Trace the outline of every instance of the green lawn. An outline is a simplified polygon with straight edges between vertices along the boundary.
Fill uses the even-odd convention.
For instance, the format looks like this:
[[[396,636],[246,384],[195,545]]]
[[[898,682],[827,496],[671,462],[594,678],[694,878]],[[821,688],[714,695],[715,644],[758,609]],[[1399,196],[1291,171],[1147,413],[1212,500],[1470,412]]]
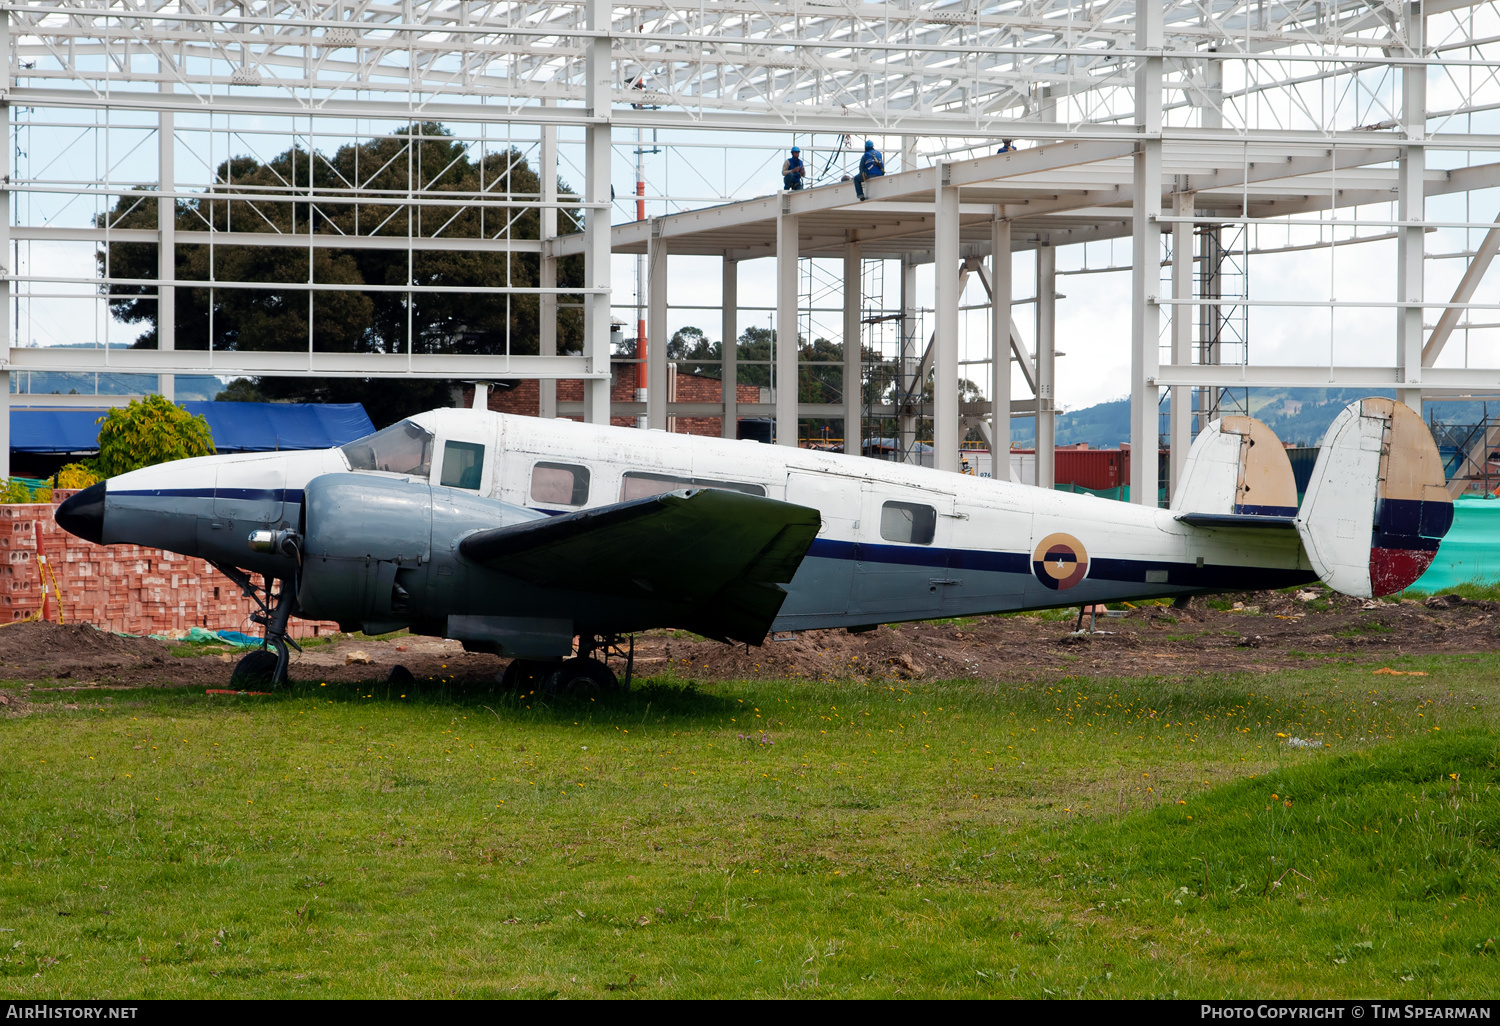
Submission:
[[[1069,677],[1045,686],[966,681],[907,687],[654,679],[620,700],[550,704],[489,690],[302,685],[271,698],[236,698],[157,689],[31,694],[32,714],[0,721],[0,968],[7,997],[348,996],[1171,996],[1491,996],[1500,967],[1496,679],[1500,656],[1397,660],[1427,676],[1372,675],[1373,666],[1323,665],[1272,675],[1125,680]]]

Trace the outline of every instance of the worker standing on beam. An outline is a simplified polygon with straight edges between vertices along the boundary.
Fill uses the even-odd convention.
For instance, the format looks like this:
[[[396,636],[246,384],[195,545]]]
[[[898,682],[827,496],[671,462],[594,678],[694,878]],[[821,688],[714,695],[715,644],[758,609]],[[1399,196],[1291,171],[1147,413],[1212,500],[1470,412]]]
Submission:
[[[783,188],[787,190],[800,191],[803,187],[803,183],[805,167],[800,157],[800,148],[794,145],[791,149],[789,157],[785,160],[782,168],[783,180]]]
[[[854,177],[855,190],[859,200],[863,201],[867,199],[863,189],[863,183],[873,178],[884,176],[883,156],[875,147],[873,141],[867,140],[860,162],[860,171]]]

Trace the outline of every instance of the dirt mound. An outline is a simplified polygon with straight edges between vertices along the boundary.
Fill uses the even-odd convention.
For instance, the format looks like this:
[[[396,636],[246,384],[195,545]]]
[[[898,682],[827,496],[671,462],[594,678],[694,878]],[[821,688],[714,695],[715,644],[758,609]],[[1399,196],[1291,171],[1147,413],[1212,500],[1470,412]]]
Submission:
[[[1097,633],[1075,633],[1076,615],[1024,614],[885,626],[856,634],[841,630],[800,632],[756,647],[724,645],[681,631],[655,631],[636,638],[636,674],[705,680],[761,677],[810,680],[853,679],[890,681],[972,679],[990,682],[1053,680],[1069,674],[1123,676],[1275,671],[1333,655],[1378,663],[1397,655],[1491,652],[1500,647],[1500,603],[1446,597],[1426,602],[1362,601],[1311,589],[1305,592],[1258,593],[1195,599],[1184,607],[1147,606],[1096,619]],[[200,655],[174,658],[168,645],[146,638],[123,638],[88,627],[33,623],[0,628],[0,679],[35,682],[38,687],[80,688],[148,684],[223,688],[243,652],[209,647]],[[400,635],[392,639],[346,638],[293,655],[294,680],[338,682],[385,681],[395,666],[404,666],[419,683],[428,679],[489,685],[505,664],[495,656],[463,652],[458,642]],[[369,660],[351,663],[346,657],[358,648]]]
[[[143,666],[165,666],[170,650],[165,644],[149,638],[123,637],[85,625],[41,622],[10,623],[0,630],[0,677],[29,680],[46,678],[65,679],[92,679],[120,670],[133,676],[136,669]]]

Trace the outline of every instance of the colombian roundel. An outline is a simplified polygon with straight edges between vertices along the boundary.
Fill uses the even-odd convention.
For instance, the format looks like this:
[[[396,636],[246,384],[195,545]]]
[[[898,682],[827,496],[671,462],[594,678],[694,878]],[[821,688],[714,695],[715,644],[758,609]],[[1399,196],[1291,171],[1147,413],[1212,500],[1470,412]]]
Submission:
[[[1079,540],[1068,534],[1058,533],[1045,537],[1038,545],[1033,555],[1033,570],[1038,579],[1048,588],[1056,590],[1067,590],[1080,582],[1086,577],[1088,569],[1088,559],[1086,551]]]

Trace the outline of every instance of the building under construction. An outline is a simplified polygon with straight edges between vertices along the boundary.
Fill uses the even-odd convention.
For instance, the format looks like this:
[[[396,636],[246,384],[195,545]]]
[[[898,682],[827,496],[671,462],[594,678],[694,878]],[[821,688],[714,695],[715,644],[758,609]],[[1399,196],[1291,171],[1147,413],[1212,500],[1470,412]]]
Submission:
[[[1066,0],[653,4],[310,0],[297,6],[222,0],[35,0],[3,6],[6,312],[0,332],[0,396],[21,403],[9,381],[26,371],[148,373],[169,396],[176,374],[536,381],[539,413],[659,427],[716,417],[727,435],[742,417],[773,417],[777,442],[796,445],[800,423],[836,424],[847,452],[878,436],[908,459],[926,442],[939,469],[960,470],[960,442],[974,431],[1007,452],[1013,417],[1035,417],[1038,484],[1052,484],[1060,273],[1130,273],[1110,344],[1129,351],[1132,448],[1184,458],[1197,421],[1234,408],[1250,387],[1387,389],[1418,409],[1425,398],[1500,393],[1496,290],[1480,288],[1500,242],[1500,96],[1495,5],[1452,0],[1130,2],[1105,5]],[[720,331],[720,349],[692,354],[692,376],[718,376],[719,395],[673,394],[669,323],[688,309]],[[1257,260],[1302,251],[1319,260],[1295,295],[1256,290]],[[306,330],[260,346],[243,311],[272,292]],[[643,322],[634,390],[611,385],[611,323]],[[887,172],[860,202],[840,173],[867,137],[885,150]],[[1257,360],[1257,326],[1298,321],[1300,360]],[[694,256],[721,262],[719,295],[673,286],[673,262]],[[813,187],[775,192],[781,149],[802,140]],[[1372,289],[1349,246],[1389,255],[1389,288]],[[496,311],[483,333],[459,318],[421,320],[446,302]],[[481,285],[429,270],[454,253],[485,262]],[[1158,461],[1133,459],[1129,485],[1138,501],[1157,495]],[[743,366],[736,344],[748,325],[765,326],[766,358]],[[469,171],[421,166],[436,140]],[[831,386],[807,402],[796,383],[811,375]],[[345,330],[367,308],[381,330]],[[376,254],[383,272],[354,276]]]

